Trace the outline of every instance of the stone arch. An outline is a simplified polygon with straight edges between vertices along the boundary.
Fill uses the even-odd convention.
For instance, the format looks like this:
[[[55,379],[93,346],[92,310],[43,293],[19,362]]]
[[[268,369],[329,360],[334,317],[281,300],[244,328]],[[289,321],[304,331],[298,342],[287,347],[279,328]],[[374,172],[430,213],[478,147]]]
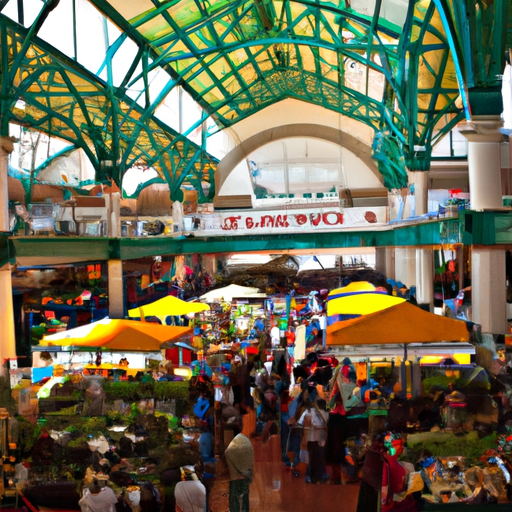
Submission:
[[[221,195],[222,188],[233,170],[254,151],[267,144],[278,140],[297,137],[307,137],[320,139],[337,144],[347,149],[359,157],[382,183],[382,177],[375,162],[372,157],[372,148],[356,137],[350,134],[335,128],[311,123],[312,124],[298,124],[284,125],[268,129],[251,136],[244,140],[228,153],[218,164],[215,177],[216,192],[214,203],[215,207],[247,207],[252,205],[252,196],[245,194],[235,196]]]

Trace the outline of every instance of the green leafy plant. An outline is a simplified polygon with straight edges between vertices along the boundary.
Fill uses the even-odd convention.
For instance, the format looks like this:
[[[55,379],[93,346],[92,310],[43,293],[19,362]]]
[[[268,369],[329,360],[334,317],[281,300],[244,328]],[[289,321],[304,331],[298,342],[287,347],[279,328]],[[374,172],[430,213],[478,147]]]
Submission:
[[[423,450],[427,450],[431,452],[434,457],[441,457],[458,456],[465,457],[469,459],[479,459],[487,450],[496,448],[496,441],[497,437],[496,433],[479,439],[477,431],[473,431],[463,436],[458,436],[454,434],[450,435],[446,433],[438,437],[439,441],[432,439],[427,440],[416,443],[413,436],[409,436],[408,443],[414,451]]]
[[[81,432],[85,434],[91,434],[94,436],[107,433],[107,421],[105,417],[86,417],[83,422],[81,426]]]
[[[120,382],[104,381],[102,385],[106,395],[106,400],[112,402],[118,399],[128,402],[135,402],[141,399],[148,398],[154,398],[158,400],[169,400],[173,399],[177,400],[188,401],[188,392],[189,386],[188,382],[181,381],[171,382],[148,382],[144,383],[134,382]]]
[[[87,445],[88,438],[84,436],[81,436],[69,441],[67,445],[67,448],[76,448],[83,447]]]

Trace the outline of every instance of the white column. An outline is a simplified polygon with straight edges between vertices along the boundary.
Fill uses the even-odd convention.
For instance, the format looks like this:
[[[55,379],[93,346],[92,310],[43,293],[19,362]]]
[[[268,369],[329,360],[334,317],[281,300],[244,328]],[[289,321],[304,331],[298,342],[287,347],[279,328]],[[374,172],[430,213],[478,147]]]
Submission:
[[[434,273],[433,250],[430,248],[418,248],[416,251],[416,299],[418,304],[428,304],[430,311],[433,311],[434,287]]]
[[[6,264],[0,268],[0,366],[5,358],[12,358],[16,357],[14,317],[12,294],[12,285],[11,264]],[[9,137],[0,137],[0,232],[9,232],[8,185],[8,156],[13,150],[13,139]]]
[[[471,210],[477,210],[502,208],[501,163],[500,143],[504,140],[504,136],[499,132],[502,122],[499,116],[475,116],[471,122],[462,123],[458,125],[460,133],[468,139],[468,162],[470,197]]]
[[[395,281],[400,281],[409,288],[414,285],[416,285],[416,248],[403,247],[395,247]]]
[[[109,308],[109,318],[120,319],[124,318],[124,286],[123,275],[122,260],[116,259],[112,259],[108,261],[108,286]]]
[[[108,236],[114,238],[120,237],[121,230],[120,229],[121,222],[120,219],[120,194],[117,192],[111,194],[110,201],[110,227]]]
[[[473,245],[472,250],[471,279],[472,314],[472,321],[481,325],[482,332],[498,334],[508,333],[506,307],[506,281],[505,250]]]
[[[376,253],[376,270],[384,275],[388,279],[395,279],[395,251],[394,247],[378,247],[375,249]]]
[[[415,209],[415,213],[417,216],[425,214],[428,212],[428,172],[424,171],[408,171],[409,185],[414,185]]]

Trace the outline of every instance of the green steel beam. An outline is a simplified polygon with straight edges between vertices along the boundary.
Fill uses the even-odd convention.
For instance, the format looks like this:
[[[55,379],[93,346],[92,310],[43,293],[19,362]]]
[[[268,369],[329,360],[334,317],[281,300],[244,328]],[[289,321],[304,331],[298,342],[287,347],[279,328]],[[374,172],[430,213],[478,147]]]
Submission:
[[[252,252],[268,251],[272,252],[297,249],[306,250],[371,247],[433,245],[459,242],[459,222],[454,218],[402,227],[393,227],[380,231],[349,231],[300,233],[273,235],[241,236],[182,237],[176,238],[164,236],[114,239],[82,237],[15,237],[11,238],[16,258],[35,258],[49,265],[58,259],[67,258],[77,261],[93,261],[120,258],[124,260],[168,254],[196,254]]]
[[[457,72],[461,76],[457,53],[458,40],[451,34],[445,35],[442,29],[453,30],[443,0],[433,0],[426,15],[422,10],[419,0],[414,2],[405,28],[394,26],[380,17],[380,2],[376,2],[374,16],[365,16],[352,9],[349,2],[332,3],[303,0],[252,2],[213,2],[206,4],[194,1],[170,2],[153,1],[155,7],[130,20],[124,20],[106,0],[93,0],[99,9],[129,31],[138,44],[149,46],[155,65],[164,66],[221,126],[227,127],[273,103],[289,97],[318,104],[363,122],[382,135],[379,139],[379,166],[388,187],[401,187],[407,183],[405,163],[412,169],[427,170],[430,165],[432,139],[441,137],[460,115],[463,110],[455,101],[460,94],[458,84],[446,87],[443,79],[447,66],[453,64]],[[351,59],[366,68],[366,82],[364,91],[351,89],[345,77],[345,59]],[[412,74],[419,64],[428,69],[427,54],[441,53],[441,67],[429,67],[435,85],[416,88],[420,80]],[[332,83],[325,75],[326,63],[319,49],[342,55],[338,62],[337,95],[332,95]],[[371,70],[381,73],[385,81],[382,98],[376,99],[370,95]],[[162,36],[158,35],[153,38],[143,31],[148,24],[166,19],[170,29]],[[302,54],[309,47],[314,57],[314,68],[304,69]],[[413,103],[419,95],[428,96],[425,109]],[[221,61],[228,64],[219,76],[211,71]],[[403,43],[419,30],[422,35],[409,46]],[[265,54],[270,67],[262,71],[261,59]],[[434,14],[444,22],[437,27],[431,23]],[[201,75],[207,76],[211,85],[201,87]],[[356,36],[346,42],[343,31],[350,31]],[[186,60],[190,72],[188,76],[179,65]],[[245,52],[246,59],[234,61],[232,55],[240,59],[240,50]],[[225,86],[234,83],[237,89],[228,93]],[[398,43],[383,42],[385,37],[394,37]],[[367,115],[377,104],[376,116]],[[248,82],[247,67],[253,70]],[[293,78],[290,88],[290,74],[301,75]],[[292,14],[292,6],[302,8]],[[209,97],[221,93],[215,101]]]
[[[14,257],[18,259],[25,257],[36,258],[40,255],[40,264],[45,265],[58,264],[58,262],[63,260],[78,261],[105,261],[119,258],[119,244],[117,240],[105,238],[95,238],[93,243],[91,243],[91,238],[71,237],[14,237],[10,239],[14,248]]]
[[[467,94],[464,88],[463,72],[460,60],[460,50],[457,39],[453,33],[454,29],[450,15],[443,0],[435,0],[428,3],[417,0],[410,3],[400,52],[402,61],[400,68],[407,72],[400,72],[397,78],[401,88],[401,94],[405,95],[409,111],[408,126],[404,127],[408,137],[404,150],[407,167],[412,170],[429,170],[433,145],[451,130],[456,123],[469,115]],[[437,41],[434,59],[432,51],[432,40]],[[466,108],[461,108],[456,101],[460,99]],[[445,83],[451,80],[451,87]]]
[[[505,57],[507,49],[512,47],[512,0],[445,0],[452,15],[455,35],[458,39],[465,70],[465,79],[469,94],[469,101],[473,115],[500,115],[503,109],[501,91],[501,75],[505,67]]]
[[[501,245],[512,245],[512,212],[487,211],[483,212],[468,211],[463,213],[462,217],[463,243],[466,245],[484,245],[488,246]]]
[[[108,82],[104,82],[74,61],[38,39],[29,37],[30,32],[2,15],[0,19],[0,44],[2,49],[10,48],[11,58],[8,51],[2,51],[1,74],[3,96],[0,100],[0,120],[5,127],[12,122],[41,131],[68,141],[84,150],[96,170],[96,181],[103,182],[111,179],[120,184],[124,171],[136,164],[150,162],[160,174],[161,178],[169,183],[170,189],[177,190],[175,184],[184,180],[182,173],[196,177],[198,182],[210,179],[209,167],[216,165],[216,160],[204,154],[198,162],[204,162],[205,168],[187,166],[188,160],[187,155],[194,156],[201,148],[157,119],[145,113],[126,93],[124,89],[113,87],[110,61],[111,55],[106,59]],[[182,160],[182,165],[173,167],[173,173],[169,173],[169,161]],[[16,107],[16,101],[21,98],[26,105],[24,110]]]

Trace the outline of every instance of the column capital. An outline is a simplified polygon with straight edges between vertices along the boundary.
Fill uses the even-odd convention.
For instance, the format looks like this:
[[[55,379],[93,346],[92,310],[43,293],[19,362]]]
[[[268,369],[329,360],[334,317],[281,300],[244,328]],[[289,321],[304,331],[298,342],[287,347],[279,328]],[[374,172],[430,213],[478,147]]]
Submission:
[[[5,136],[6,137],[0,136],[0,146],[2,150],[9,154],[13,151],[14,147],[14,143],[19,141],[15,137]]]
[[[461,134],[467,138],[469,142],[501,142],[505,140],[504,135],[498,130],[503,126],[503,122],[500,116],[473,116],[472,120],[460,123],[457,126]]]

